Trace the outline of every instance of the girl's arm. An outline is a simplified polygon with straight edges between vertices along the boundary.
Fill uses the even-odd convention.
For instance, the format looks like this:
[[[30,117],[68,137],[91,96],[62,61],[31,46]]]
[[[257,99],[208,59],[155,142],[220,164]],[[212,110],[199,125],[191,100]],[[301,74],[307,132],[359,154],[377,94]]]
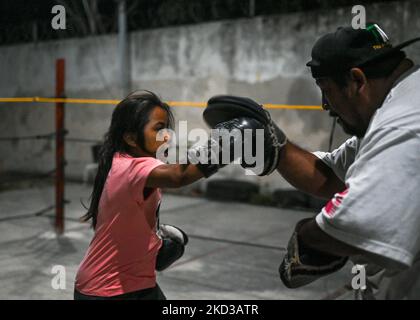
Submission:
[[[221,158],[222,152],[230,152],[229,161],[233,161],[233,155],[235,148],[235,144],[240,143],[243,149],[242,133],[247,129],[255,130],[261,125],[257,120],[249,118],[239,118],[223,122],[215,126],[216,129],[226,130],[228,133],[238,129],[242,134],[239,136],[228,136],[230,144],[227,150],[222,147],[223,140],[221,136],[215,139],[211,137],[206,145],[196,146],[188,150],[188,156],[192,163],[197,163],[197,165],[189,164],[165,164],[157,167],[151,171],[146,182],[146,187],[151,188],[178,188],[192,183],[203,177],[209,177],[215,173],[221,168],[225,166]],[[207,155],[208,158],[206,164],[196,160],[202,160],[197,155],[197,150],[200,155]],[[213,151],[217,152],[216,157],[219,161],[214,164],[212,160]]]
[[[151,188],[178,188],[192,183],[198,180],[205,175],[198,169],[196,165],[188,164],[164,164],[159,166],[152,170],[148,177],[146,181],[146,187]]]

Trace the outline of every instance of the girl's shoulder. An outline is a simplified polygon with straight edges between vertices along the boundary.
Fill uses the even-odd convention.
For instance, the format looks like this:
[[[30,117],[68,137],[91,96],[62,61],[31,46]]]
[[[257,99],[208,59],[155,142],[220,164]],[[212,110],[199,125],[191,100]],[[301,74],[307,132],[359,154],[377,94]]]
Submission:
[[[135,172],[147,172],[160,165],[164,164],[163,162],[153,157],[134,157],[130,155],[118,152],[114,154],[114,158],[113,167],[118,167],[128,169]]]

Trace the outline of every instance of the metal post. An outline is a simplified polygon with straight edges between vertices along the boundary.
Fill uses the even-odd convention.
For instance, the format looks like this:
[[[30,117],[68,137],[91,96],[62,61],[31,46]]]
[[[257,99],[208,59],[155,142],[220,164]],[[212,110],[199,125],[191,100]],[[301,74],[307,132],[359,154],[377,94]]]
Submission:
[[[56,136],[56,171],[55,180],[56,202],[56,216],[55,225],[56,233],[60,235],[64,232],[64,180],[65,176],[64,169],[65,164],[64,155],[64,136],[65,132],[64,123],[65,116],[64,103],[60,102],[57,102],[55,108]],[[65,96],[65,59],[56,59],[56,98],[62,98]]]
[[[254,17],[255,15],[255,0],[249,0],[249,17]]]
[[[121,92],[124,97],[127,93],[129,85],[127,62],[127,29],[126,6],[126,0],[118,0],[118,57],[120,70],[120,74]]]
[[[37,43],[38,41],[38,26],[37,21],[33,21],[32,26],[32,39],[34,43]]]

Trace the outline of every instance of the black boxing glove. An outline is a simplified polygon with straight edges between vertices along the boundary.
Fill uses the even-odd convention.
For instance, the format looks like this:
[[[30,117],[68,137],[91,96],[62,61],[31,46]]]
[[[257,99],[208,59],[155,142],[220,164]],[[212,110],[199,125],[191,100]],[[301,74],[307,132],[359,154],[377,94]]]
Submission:
[[[325,253],[305,246],[299,238],[299,233],[301,226],[314,218],[307,218],[298,222],[288,244],[287,251],[279,268],[279,273],[281,280],[286,287],[291,288],[297,288],[313,282],[322,277],[337,271],[343,267],[348,260],[348,257],[340,257]]]
[[[241,158],[242,160],[244,153],[244,149],[250,147],[245,139],[245,130],[251,130],[252,135],[250,136],[254,137],[257,129],[264,130],[264,124],[253,118],[241,117],[239,118],[235,118],[215,125],[211,136],[206,145],[202,145],[191,148],[188,151],[188,155],[189,163],[195,164],[205,177],[209,177],[215,173],[221,168],[234,161]]]
[[[280,158],[281,150],[287,142],[287,138],[284,133],[272,120],[269,112],[261,105],[249,98],[243,97],[223,95],[218,95],[209,99],[207,106],[203,113],[203,118],[208,125],[213,128],[220,123],[236,118],[244,117],[256,119],[264,126],[264,169],[258,173],[259,177],[271,174],[277,168]],[[251,168],[252,166],[242,161],[241,164],[244,168]]]

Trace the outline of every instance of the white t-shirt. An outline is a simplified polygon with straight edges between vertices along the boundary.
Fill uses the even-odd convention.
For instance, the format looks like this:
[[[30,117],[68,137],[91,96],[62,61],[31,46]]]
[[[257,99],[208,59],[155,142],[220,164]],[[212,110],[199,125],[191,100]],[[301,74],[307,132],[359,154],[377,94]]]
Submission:
[[[313,153],[326,163],[346,185],[347,189],[335,195],[317,216],[316,220],[320,228],[333,237],[353,246],[372,253],[370,261],[389,270],[401,270],[412,266],[420,252],[420,66],[414,66],[398,79],[384,101],[383,105],[377,110],[372,118],[365,136],[361,139],[354,137],[349,139],[337,149],[330,153],[318,152]]]

